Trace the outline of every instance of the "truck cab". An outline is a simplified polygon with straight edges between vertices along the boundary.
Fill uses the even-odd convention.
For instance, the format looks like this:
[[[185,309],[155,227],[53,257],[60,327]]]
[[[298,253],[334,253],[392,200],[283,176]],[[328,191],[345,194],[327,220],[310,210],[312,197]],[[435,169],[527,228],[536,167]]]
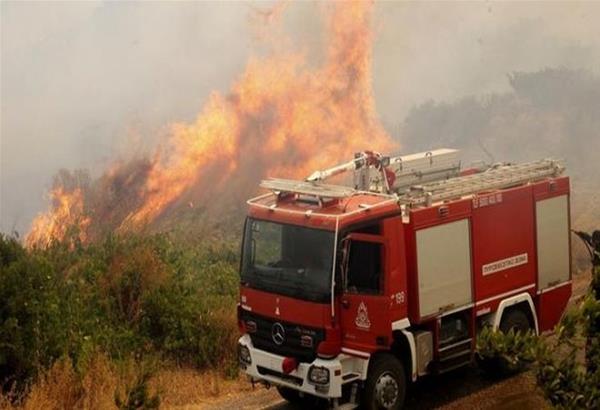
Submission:
[[[477,331],[484,325],[505,329],[544,331],[556,324],[570,296],[568,209],[568,178],[560,176],[562,169],[554,161],[517,168],[509,165],[485,170],[458,170],[457,151],[444,149],[389,159],[357,155],[354,161],[312,175],[304,181],[268,180],[261,185],[271,192],[248,201],[248,216],[245,223],[240,268],[240,299],[238,308],[240,365],[252,380],[277,387],[284,398],[293,401],[312,395],[328,400],[333,407],[402,408],[408,383],[426,375],[448,371],[472,362]],[[354,172],[354,186],[323,184],[324,177],[350,169]],[[544,238],[554,236],[544,250]]]

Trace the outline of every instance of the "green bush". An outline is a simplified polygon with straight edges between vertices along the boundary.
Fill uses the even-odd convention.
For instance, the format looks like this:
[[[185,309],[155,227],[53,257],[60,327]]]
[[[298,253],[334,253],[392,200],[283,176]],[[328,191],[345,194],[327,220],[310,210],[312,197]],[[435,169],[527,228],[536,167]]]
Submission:
[[[39,370],[49,368],[54,361],[63,356],[69,356],[75,365],[91,352],[103,351],[116,360],[134,355],[139,356],[152,355],[181,364],[202,367],[219,367],[229,373],[233,358],[236,334],[235,307],[237,291],[237,242],[229,241],[219,243],[178,241],[168,234],[107,236],[103,241],[86,246],[70,241],[52,244],[46,249],[25,249],[16,238],[0,235],[0,372],[0,382],[5,389],[16,383],[22,386],[35,377]]]
[[[518,369],[522,362],[533,362],[537,382],[546,398],[554,407],[563,409],[600,408],[600,301],[598,297],[600,293],[600,266],[596,266],[588,294],[582,302],[568,311],[557,326],[553,334],[545,337],[537,337],[532,333],[516,334],[512,331],[506,334],[485,327],[478,336],[477,351],[479,358],[492,361],[499,360],[508,365],[509,369]]]
[[[536,374],[537,380],[546,397],[554,407],[567,409],[588,408],[600,408],[600,304],[598,288],[600,281],[600,267],[596,266],[589,291],[583,302],[569,310],[556,328],[556,338],[545,338],[538,348]]]
[[[532,363],[535,359],[538,342],[538,338],[533,331],[530,330],[525,333],[515,331],[511,329],[508,333],[493,329],[489,325],[482,329],[478,335],[476,349],[478,357],[485,370],[492,372],[496,372],[500,375],[520,370],[526,365]]]

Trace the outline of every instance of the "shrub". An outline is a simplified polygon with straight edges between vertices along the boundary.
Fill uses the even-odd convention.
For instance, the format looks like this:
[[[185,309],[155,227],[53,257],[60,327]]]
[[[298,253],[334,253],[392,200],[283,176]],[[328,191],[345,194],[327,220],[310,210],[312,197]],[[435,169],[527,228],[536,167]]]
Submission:
[[[521,362],[533,362],[537,381],[545,397],[554,407],[567,409],[590,408],[600,408],[600,304],[598,287],[600,283],[600,266],[596,266],[590,288],[583,302],[567,311],[557,326],[553,335],[539,338],[530,333],[520,335],[510,332],[506,334],[485,327],[478,337],[477,345],[478,357],[488,360],[495,360],[499,358],[511,368],[516,370]]]
[[[108,236],[102,241],[85,246],[74,242],[53,243],[46,249],[25,249],[16,238],[0,235],[0,372],[0,382],[4,391],[15,386],[21,391],[60,358],[68,358],[78,370],[99,351],[105,352],[112,361],[124,360],[131,355],[138,357],[158,356],[183,365],[201,367],[218,367],[226,373],[231,372],[236,336],[235,308],[237,289],[237,258],[232,240],[221,245],[207,242],[180,241],[168,234],[146,235]]]
[[[115,392],[115,397],[114,402],[119,410],[135,410],[140,409],[149,410],[158,409],[160,405],[160,396],[156,393],[151,393],[149,389],[149,382],[154,370],[155,365],[145,361],[138,363],[134,361],[128,361],[125,366],[126,372],[130,375],[121,388]]]
[[[596,266],[589,291],[583,302],[569,311],[562,319],[556,329],[557,337],[553,339],[549,338],[543,340],[538,348],[536,376],[545,396],[552,405],[558,408],[574,409],[579,408],[600,408],[600,301],[597,287],[600,282],[600,266]],[[584,355],[578,354],[585,351]]]
[[[535,359],[538,339],[534,332],[530,330],[525,333],[520,332],[516,332],[512,329],[507,333],[493,329],[489,326],[485,326],[478,335],[476,348],[478,357],[485,370],[500,375],[520,370],[527,364],[532,363]]]

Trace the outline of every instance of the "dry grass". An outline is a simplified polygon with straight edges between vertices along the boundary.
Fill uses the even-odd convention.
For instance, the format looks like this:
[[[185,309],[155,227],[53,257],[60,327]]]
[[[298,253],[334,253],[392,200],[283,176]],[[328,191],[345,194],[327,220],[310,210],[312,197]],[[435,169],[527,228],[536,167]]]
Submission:
[[[97,354],[90,359],[80,373],[76,371],[69,360],[58,360],[52,368],[42,374],[37,382],[29,389],[27,394],[21,397],[10,391],[0,396],[0,410],[35,410],[39,409],[52,410],[74,409],[95,410],[116,409],[115,395],[124,398],[133,385],[141,370],[140,364],[130,360],[117,367],[105,355]],[[214,401],[220,397],[251,391],[251,385],[241,378],[226,380],[219,371],[200,372],[194,369],[173,367],[159,371],[149,380],[149,389],[150,395],[160,394],[162,408],[197,408]]]
[[[161,408],[198,408],[205,404],[212,402],[221,397],[251,391],[251,385],[247,382],[245,378],[238,378],[231,380],[224,379],[218,371],[212,371],[201,373],[194,369],[175,368],[162,370],[155,375],[151,382],[151,386],[159,391],[161,395]]]
[[[60,360],[55,363],[50,370],[44,373],[36,384],[32,386],[23,406],[24,410],[45,409],[61,409],[74,408],[78,406],[81,398],[81,388],[76,374],[70,362],[66,360]]]
[[[84,409],[109,409],[115,407],[114,400],[114,395],[118,385],[123,376],[118,377],[117,371],[105,355],[95,355],[88,364],[87,370],[81,381],[82,392],[80,405]]]
[[[95,354],[84,366],[79,373],[68,359],[63,359],[56,362],[48,371],[42,372],[36,383],[31,386],[24,394],[18,395],[11,391],[0,396],[0,409],[12,409],[35,410],[39,409],[52,410],[75,409],[95,410],[116,409],[115,396],[125,398],[140,374],[140,365],[133,360],[128,360],[120,366],[115,366],[104,354]],[[150,385],[150,395],[156,394],[157,390]]]

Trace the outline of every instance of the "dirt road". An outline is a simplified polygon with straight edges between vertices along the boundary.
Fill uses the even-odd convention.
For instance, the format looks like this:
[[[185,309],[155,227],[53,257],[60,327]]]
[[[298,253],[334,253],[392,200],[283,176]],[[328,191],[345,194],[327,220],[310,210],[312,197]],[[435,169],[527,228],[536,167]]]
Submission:
[[[431,376],[413,385],[409,391],[407,398],[406,409],[492,409],[496,410],[509,409],[549,409],[535,383],[534,377],[531,372],[524,373],[502,380],[491,380],[484,375],[476,368],[461,369],[442,376]],[[267,389],[259,386],[253,391],[222,398],[202,407],[212,410],[223,409],[254,410],[294,410],[299,408],[291,405],[281,399],[275,388]],[[588,271],[574,276],[572,302],[579,299],[585,292],[591,277]]]
[[[539,409],[549,408],[546,404],[537,388],[532,374],[528,373],[521,374],[501,381],[488,380],[475,369],[469,369],[438,377],[432,377],[416,384],[412,388],[407,398],[406,409],[522,409],[526,408]],[[268,390],[257,387],[256,391],[250,394],[235,396],[220,400],[204,407],[211,410],[223,409],[256,410],[297,410],[298,408],[282,400],[274,387]]]

